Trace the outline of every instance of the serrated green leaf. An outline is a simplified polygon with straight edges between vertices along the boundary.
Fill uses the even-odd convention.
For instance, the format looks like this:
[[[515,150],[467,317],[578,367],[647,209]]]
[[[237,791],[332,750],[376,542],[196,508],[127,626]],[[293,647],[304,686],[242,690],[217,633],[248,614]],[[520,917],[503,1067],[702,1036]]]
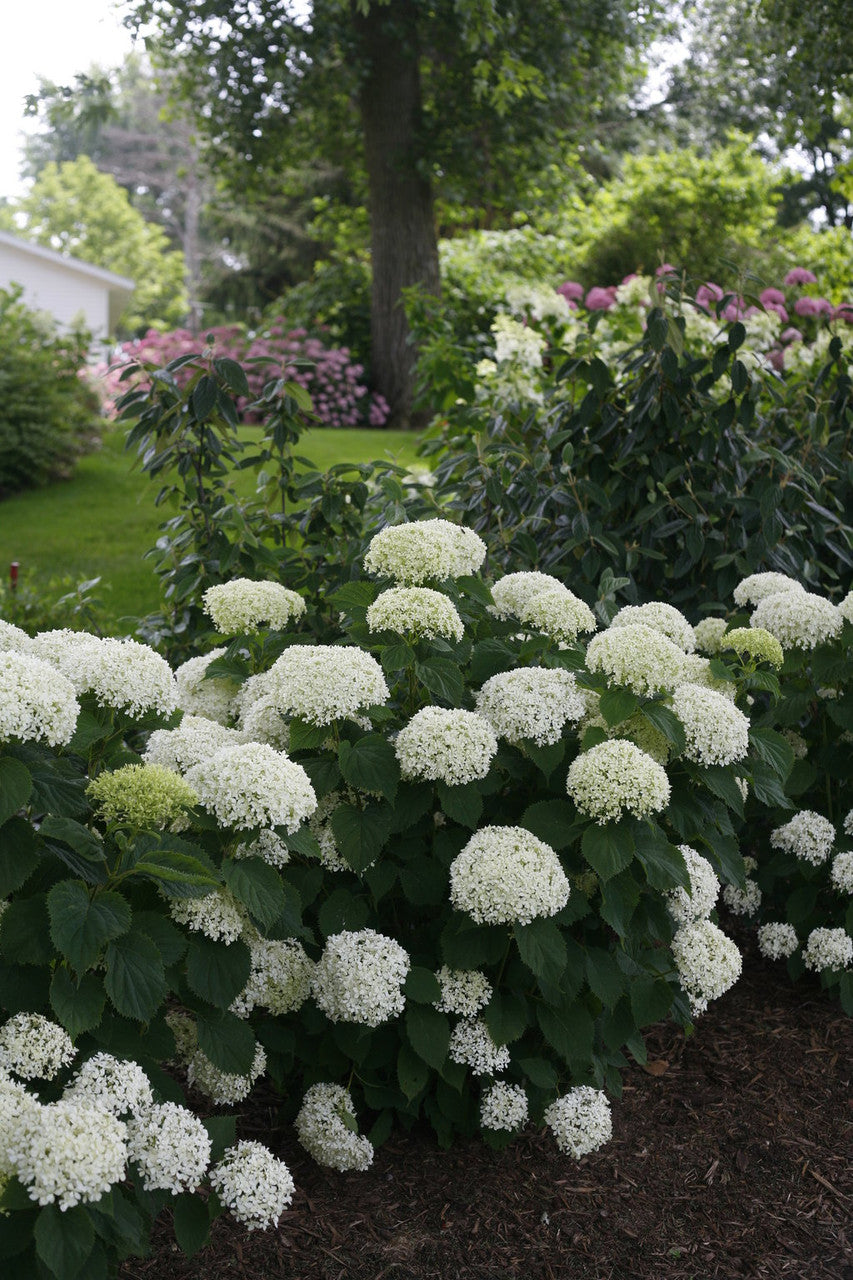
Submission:
[[[221,1159],[228,1147],[234,1145],[236,1141],[236,1117],[232,1115],[221,1115],[204,1118],[203,1123],[211,1140],[211,1163],[215,1163]]]
[[[625,990],[625,977],[613,954],[601,947],[590,947],[586,953],[585,964],[587,981],[591,990],[599,998],[606,1009],[614,1009]]]
[[[95,1241],[94,1230],[86,1209],[80,1205],[61,1211],[56,1204],[47,1204],[39,1213],[35,1221],[34,1234],[36,1253],[56,1280],[77,1280],[92,1252]]]
[[[50,921],[50,934],[55,946],[79,974],[93,967],[105,945],[128,932],[131,922],[131,908],[126,898],[115,890],[95,891],[93,895],[81,881],[63,880],[53,886],[47,896],[47,904]]]
[[[106,974],[105,985],[109,997],[115,1009],[124,1016],[139,1022],[149,1022],[166,997],[167,989],[162,960],[155,944],[145,933],[133,931],[108,944],[105,957]]]
[[[243,1020],[224,1010],[206,1010],[197,1016],[198,1043],[206,1057],[221,1071],[241,1076],[249,1075],[254,1059],[256,1048],[255,1036],[251,1027]]]
[[[341,887],[334,890],[318,909],[318,923],[321,931],[326,938],[345,930],[359,930],[366,925],[369,915],[369,908],[364,898],[351,893],[348,889]]]
[[[446,659],[430,658],[423,662],[416,662],[415,667],[415,675],[420,684],[436,696],[453,706],[458,706],[464,698],[465,690],[460,670],[454,663]]]
[[[550,983],[557,983],[565,970],[567,962],[566,945],[559,928],[551,919],[538,918],[525,925],[515,924],[513,932],[521,959],[537,978]]]
[[[519,1060],[518,1066],[535,1087],[551,1093],[556,1089],[558,1081],[557,1073],[552,1065],[547,1059],[535,1057],[528,1057]]]
[[[152,881],[165,893],[174,898],[198,897],[220,887],[220,881],[212,864],[207,861],[199,850],[200,856],[162,849],[148,851],[133,869],[133,874]]]
[[[0,757],[0,827],[14,815],[25,805],[31,794],[33,782],[30,772],[22,762],[11,757]]]
[[[376,860],[390,837],[393,821],[392,809],[369,804],[365,809],[349,804],[342,804],[333,811],[330,822],[340,854],[355,873],[360,873]]]
[[[690,880],[685,861],[679,849],[668,841],[663,831],[655,825],[638,824],[635,836],[637,858],[643,867],[650,887],[662,891],[682,887],[689,890]]]
[[[594,1032],[593,1020],[588,1011],[583,1005],[576,1002],[562,1006],[539,1004],[537,1008],[537,1018],[545,1039],[566,1063],[576,1068],[586,1067],[591,1057]]]
[[[618,687],[605,689],[600,695],[599,704],[600,711],[608,726],[612,727],[621,723],[635,713],[639,707],[639,700],[635,694],[628,689]]]
[[[640,898],[640,888],[629,872],[624,871],[602,886],[602,901],[598,912],[622,939],[628,934],[631,920]]]
[[[576,809],[567,801],[557,799],[537,802],[525,809],[521,819],[521,825],[555,849],[560,850],[570,846],[581,835],[582,827],[578,822]]]
[[[663,735],[678,753],[682,752],[687,744],[683,725],[671,709],[657,702],[647,702],[641,708],[641,716],[659,732]]]
[[[393,803],[400,777],[400,766],[393,746],[380,734],[367,734],[353,743],[342,741],[339,746],[338,759],[342,776],[352,786],[361,791],[383,795]]]
[[[773,770],[780,780],[784,782],[788,777],[794,764],[794,754],[790,743],[779,733],[769,728],[750,728],[749,738],[752,749],[761,760]]]
[[[60,965],[54,972],[50,988],[50,1003],[58,1021],[74,1040],[82,1033],[97,1027],[101,1018],[106,998],[103,983],[100,977],[93,973],[84,974],[79,980],[74,978],[68,968]]]
[[[251,968],[251,958],[249,947],[240,939],[227,944],[201,936],[193,936],[189,942],[186,965],[187,982],[192,991],[208,1003],[220,1009],[227,1009],[245,987],[249,979]]]
[[[11,817],[4,823],[0,832],[0,899],[4,899],[23,886],[40,862],[40,845],[38,837],[29,822],[23,818]]]
[[[400,1088],[406,1098],[411,1101],[425,1088],[429,1078],[429,1067],[425,1061],[418,1056],[408,1044],[404,1043],[400,1046],[397,1062],[397,1077]]]
[[[211,1223],[207,1204],[196,1195],[185,1192],[174,1197],[172,1203],[173,1221],[176,1239],[185,1256],[191,1257],[203,1247],[209,1236]]]
[[[403,991],[407,999],[423,1004],[431,1004],[438,1001],[441,995],[441,986],[433,971],[419,966],[413,966],[409,971],[403,987]]]
[[[0,950],[7,961],[22,965],[49,965],[54,957],[54,950],[50,940],[50,929],[46,896],[40,894],[26,899],[13,899],[0,917]]]
[[[154,942],[159,951],[165,967],[169,967],[177,963],[185,954],[187,947],[187,940],[183,933],[169,920],[157,911],[136,911],[133,916],[134,928],[142,931]]]
[[[651,975],[644,974],[632,978],[629,987],[629,997],[633,1015],[638,1028],[653,1024],[665,1018],[669,1012],[675,993],[666,981]]]
[[[303,721],[295,717],[290,723],[289,730],[289,747],[291,752],[314,750],[324,744],[331,734],[328,726],[316,726]]]
[[[453,786],[441,782],[437,783],[437,794],[442,811],[453,821],[472,830],[477,827],[483,810],[483,795],[475,782]]]
[[[528,1012],[527,1003],[519,996],[509,991],[495,990],[483,1012],[482,1016],[495,1043],[502,1046],[520,1038],[528,1028]]]
[[[55,840],[67,845],[87,861],[100,862],[104,860],[103,844],[99,835],[74,819],[61,816],[49,815],[42,820],[39,830],[40,836],[46,840]]]
[[[439,1070],[443,1064],[447,1055],[450,1035],[450,1026],[446,1015],[427,1004],[412,1004],[407,1008],[405,1019],[406,1031],[409,1042],[419,1057],[434,1069]]]
[[[634,857],[635,849],[632,825],[623,821],[614,823],[599,824],[595,823],[589,825],[584,831],[581,842],[582,855],[604,883],[629,866]]]
[[[231,893],[246,906],[252,916],[262,927],[272,925],[280,916],[286,905],[284,889],[280,874],[276,869],[257,857],[241,859],[224,859],[222,866],[223,877]]]

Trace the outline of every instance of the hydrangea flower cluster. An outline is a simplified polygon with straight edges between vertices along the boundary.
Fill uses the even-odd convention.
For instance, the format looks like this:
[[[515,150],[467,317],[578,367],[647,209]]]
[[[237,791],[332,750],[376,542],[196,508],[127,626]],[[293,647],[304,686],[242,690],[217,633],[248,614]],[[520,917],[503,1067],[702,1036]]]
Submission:
[[[224,676],[206,677],[207,669],[213,661],[226,654],[226,648],[217,648],[208,653],[191,658],[176,668],[175,677],[179,707],[186,713],[203,717],[227,726],[230,719],[233,700],[238,688],[237,681]]]
[[[40,1014],[28,1012],[19,1012],[10,1017],[0,1028],[0,1068],[13,1073],[24,1080],[42,1079],[51,1080],[75,1058],[77,1052],[71,1039],[63,1028]]]
[[[137,1115],[153,1104],[153,1096],[149,1080],[137,1062],[119,1059],[107,1053],[97,1052],[82,1065],[64,1092],[65,1099],[89,1104],[108,1111],[118,1117],[128,1113]]]
[[[128,1122],[128,1154],[131,1161],[138,1166],[145,1191],[165,1190],[175,1194],[195,1191],[199,1186],[209,1165],[211,1150],[211,1141],[203,1123],[187,1109],[171,1102],[151,1106]]]
[[[690,892],[679,886],[666,893],[667,907],[670,915],[676,923],[680,925],[707,918],[715,906],[720,890],[720,882],[709,861],[689,845],[678,845],[679,850],[684,858],[690,880]]]
[[[742,957],[735,943],[709,920],[698,920],[682,925],[673,937],[672,948],[682,987],[687,995],[693,1015],[697,1016],[705,1011],[710,1001],[719,997],[733,985],[742,972]]]
[[[456,1063],[467,1066],[477,1076],[498,1074],[509,1066],[510,1054],[507,1046],[498,1046],[493,1039],[485,1022],[479,1018],[464,1018],[456,1025],[451,1033],[447,1055]]]
[[[210,1172],[210,1185],[237,1221],[251,1231],[277,1225],[282,1213],[291,1203],[295,1189],[294,1181],[286,1165],[278,1159],[260,1142],[248,1140],[243,1140],[227,1149],[223,1157]]]
[[[199,802],[199,796],[186,780],[164,766],[145,763],[124,765],[115,770],[104,770],[87,785],[87,794],[105,823],[119,822],[141,829],[163,829],[167,826],[174,830],[186,823],[186,810]]]
[[[563,644],[570,644],[582,633],[594,631],[597,624],[594,616],[587,604],[565,587],[535,592],[524,603],[519,613],[519,620],[526,627],[534,629]]]
[[[714,656],[720,652],[728,624],[726,618],[712,617],[703,618],[695,627],[694,632],[697,646],[703,653]]]
[[[26,1105],[19,1110],[7,1133],[5,1158],[27,1190],[30,1199],[41,1205],[56,1203],[63,1212],[79,1204],[95,1203],[115,1185],[123,1180],[128,1156],[127,1129],[124,1123],[104,1109],[76,1100],[64,1099],[47,1105]]]
[[[186,781],[197,790],[201,803],[225,826],[241,829],[282,827],[293,833],[317,807],[316,796],[305,769],[264,743],[248,743],[222,747],[187,771]]]
[[[297,1010],[310,995],[314,965],[297,939],[271,940],[259,939],[250,942],[251,970],[247,985],[231,1006],[231,1011],[244,1018],[256,1007],[267,1008],[275,1017]]]
[[[459,1015],[468,1018],[476,1016],[490,1001],[492,994],[492,986],[485,974],[478,970],[452,970],[443,965],[435,975],[441,987],[441,995],[434,1007],[441,1012]]]
[[[234,856],[237,860],[256,857],[274,867],[281,868],[289,862],[291,856],[290,851],[284,841],[274,831],[266,830],[261,832],[251,843],[241,843],[235,848]]]
[[[818,927],[810,933],[802,952],[803,961],[806,967],[814,971],[846,969],[853,961],[853,940],[843,928]]]
[[[150,734],[143,756],[147,763],[161,766],[179,773],[186,772],[224,746],[243,744],[246,740],[243,734],[204,717],[185,715],[177,728],[169,730],[156,730]]]
[[[58,669],[73,685],[78,695],[91,691],[99,705],[124,711],[135,718],[151,711],[168,716],[177,708],[177,688],[171,668],[164,658],[150,647],[130,639],[100,638],[89,634],[62,630],[39,633],[32,642],[32,651]]]
[[[765,629],[778,640],[783,649],[790,648],[810,650],[838,635],[842,628],[844,620],[839,608],[823,597],[803,590],[788,590],[765,596],[758,604],[750,620],[750,626]]]
[[[587,648],[586,663],[590,672],[604,672],[610,684],[624,685],[639,695],[653,694],[671,690],[688,678],[684,652],[662,633],[643,623],[629,623],[600,633],[592,638]]]
[[[496,1082],[483,1095],[480,1108],[480,1124],[485,1130],[517,1132],[528,1120],[529,1108],[527,1095],[523,1087],[502,1082]]]
[[[770,922],[759,927],[757,931],[758,946],[761,954],[767,959],[776,960],[789,957],[794,954],[799,944],[796,930],[792,925],[782,922]]]
[[[318,1005],[332,1021],[352,1022],[374,1027],[393,1018],[403,1011],[405,1000],[402,990],[411,962],[407,952],[394,940],[370,929],[344,931],[329,937],[313,974],[313,995]]]
[[[563,585],[556,577],[536,571],[520,571],[504,575],[492,587],[493,604],[490,608],[490,612],[501,620],[520,617],[533,597],[538,593],[554,591],[563,589]]]
[[[243,1075],[226,1072],[217,1067],[200,1048],[195,1051],[187,1066],[187,1080],[189,1085],[196,1088],[214,1103],[220,1105],[232,1105],[245,1100],[249,1095],[255,1083],[265,1073],[267,1062],[265,1051],[261,1045],[257,1043],[249,1074]]]
[[[364,559],[364,566],[368,573],[391,578],[404,585],[419,586],[428,581],[438,581],[477,573],[486,557],[486,545],[475,532],[442,519],[434,519],[385,527],[372,538]]]
[[[34,656],[10,651],[1,651],[0,659],[0,742],[12,739],[23,741],[43,740],[52,746],[65,746],[73,738],[80,709],[73,684],[50,664]]]
[[[385,704],[390,694],[380,664],[369,654],[353,646],[292,646],[275,662],[268,674],[268,694],[272,703],[282,714],[297,716],[314,725],[328,725],[334,720],[350,718],[372,706]]]
[[[312,1085],[306,1093],[294,1123],[300,1143],[319,1164],[344,1172],[352,1170],[364,1171],[371,1165],[374,1153],[373,1147],[368,1138],[358,1135],[344,1120],[344,1116],[352,1125],[357,1120],[350,1093],[340,1085],[325,1083]]]
[[[769,631],[757,626],[732,629],[724,635],[719,648],[734,650],[741,658],[745,654],[758,661],[764,661],[778,669],[784,664],[784,654],[781,644]]]
[[[228,582],[214,585],[206,589],[203,595],[203,607],[219,634],[227,635],[256,633],[263,623],[273,630],[284,630],[291,621],[297,621],[305,612],[305,603],[301,596],[278,583],[238,578]]]
[[[610,1106],[606,1096],[603,1092],[590,1086],[577,1086],[550,1104],[544,1113],[544,1119],[553,1134],[559,1149],[576,1160],[598,1149],[612,1138],[612,1120]]]
[[[463,785],[486,776],[498,748],[497,738],[490,723],[478,714],[462,710],[451,710],[429,705],[417,712],[400,731],[395,742],[395,752],[400,763],[402,776],[407,779],[419,778],[434,781],[442,781],[449,785]]]
[[[853,894],[853,852],[846,851],[837,854],[833,861],[830,874],[832,886],[842,893]]]
[[[383,591],[369,607],[365,616],[370,632],[389,631],[416,639],[434,639],[438,637],[458,641],[464,637],[464,625],[453,602],[441,592],[425,587],[395,587]]]
[[[488,679],[477,694],[475,702],[477,713],[490,723],[496,734],[514,744],[528,738],[539,746],[557,743],[566,724],[579,721],[585,714],[585,701],[572,673],[561,669],[535,668],[520,668],[509,672],[500,673]]]
[[[742,608],[748,605],[756,606],[770,595],[792,591],[801,592],[805,589],[795,580],[781,573],[775,572],[761,572],[748,576],[739,582],[734,589],[733,596],[735,603]]]
[[[227,889],[217,889],[198,897],[170,900],[169,907],[173,920],[216,941],[224,941],[227,945],[241,937],[250,923],[246,910]]]
[[[0,652],[11,651],[21,653],[26,653],[30,651],[31,637],[19,627],[0,618]]]
[[[552,916],[566,905],[570,893],[569,883],[558,857],[552,848],[524,828],[507,826],[486,826],[475,833],[452,862],[450,869],[450,900],[456,908],[467,913],[476,923],[505,924],[512,923],[529,924],[534,918]]]
[[[672,694],[672,710],[684,728],[686,743],[683,754],[688,759],[702,765],[727,765],[743,759],[747,755],[749,743],[749,720],[731,701],[722,695],[696,684],[679,685]]]
[[[835,839],[835,830],[833,824],[817,812],[810,810],[802,810],[786,823],[771,832],[771,845],[815,866],[820,865],[829,858]]]
[[[634,624],[640,624],[648,626],[664,635],[685,653],[691,653],[696,649],[697,639],[695,630],[681,612],[675,607],[663,602],[652,602],[642,605],[626,605],[619,609],[609,624],[611,628]]]
[[[567,791],[580,812],[594,819],[600,824],[619,819],[625,811],[636,817],[643,817],[666,808],[670,797],[670,785],[664,768],[632,742],[616,739],[596,745],[577,757],[570,766],[567,778]]]
[[[722,898],[727,908],[734,914],[748,916],[754,915],[759,909],[762,899],[762,893],[760,887],[755,881],[747,879],[742,888],[732,884],[726,885],[723,889]]]

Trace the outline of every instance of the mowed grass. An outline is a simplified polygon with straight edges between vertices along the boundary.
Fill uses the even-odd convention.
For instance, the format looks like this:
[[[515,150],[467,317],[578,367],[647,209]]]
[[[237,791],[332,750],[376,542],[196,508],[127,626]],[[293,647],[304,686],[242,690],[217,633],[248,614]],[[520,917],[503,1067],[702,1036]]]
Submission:
[[[122,619],[140,616],[159,608],[158,581],[145,552],[155,545],[160,524],[176,512],[168,506],[155,507],[154,500],[161,484],[150,480],[134,463],[134,455],[124,450],[124,429],[111,429],[105,436],[101,450],[80,460],[72,479],[14,496],[0,503],[0,573],[6,576],[10,562],[17,561],[32,586],[68,576],[75,581],[101,577],[97,593],[119,631]],[[338,463],[384,459],[408,466],[416,464],[417,435],[409,432],[372,429],[317,429],[305,432],[296,451],[323,471]],[[235,486],[242,496],[250,497],[256,484],[253,471],[235,473]]]

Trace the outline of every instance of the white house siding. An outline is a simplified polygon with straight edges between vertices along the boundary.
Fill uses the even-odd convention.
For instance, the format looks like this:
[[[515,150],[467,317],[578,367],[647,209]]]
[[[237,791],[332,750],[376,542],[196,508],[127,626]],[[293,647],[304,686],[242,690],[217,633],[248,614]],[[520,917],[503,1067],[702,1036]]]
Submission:
[[[14,284],[21,285],[23,301],[32,308],[49,313],[63,329],[79,324],[90,331],[96,341],[108,337],[132,293],[133,282],[101,269],[21,240],[4,232],[0,232],[0,287],[6,288]]]

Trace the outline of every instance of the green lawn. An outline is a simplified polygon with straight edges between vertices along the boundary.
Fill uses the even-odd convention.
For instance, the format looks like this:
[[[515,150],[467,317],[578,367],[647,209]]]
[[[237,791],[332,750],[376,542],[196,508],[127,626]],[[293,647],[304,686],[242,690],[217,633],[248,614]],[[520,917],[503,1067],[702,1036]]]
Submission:
[[[133,466],[133,456],[124,451],[124,430],[113,430],[106,435],[100,451],[81,460],[72,479],[9,498],[0,504],[0,572],[5,576],[10,562],[16,560],[32,583],[69,575],[75,580],[102,577],[98,591],[113,618],[139,616],[158,608],[158,584],[150,563],[142,556],[156,542],[159,524],[173,512],[167,507],[156,508],[153,501],[160,486]],[[408,466],[415,462],[418,437],[412,433],[374,429],[318,429],[304,433],[298,451],[323,471],[336,463],[386,459]],[[254,489],[253,472],[247,471],[237,475],[237,489],[248,497]]]

